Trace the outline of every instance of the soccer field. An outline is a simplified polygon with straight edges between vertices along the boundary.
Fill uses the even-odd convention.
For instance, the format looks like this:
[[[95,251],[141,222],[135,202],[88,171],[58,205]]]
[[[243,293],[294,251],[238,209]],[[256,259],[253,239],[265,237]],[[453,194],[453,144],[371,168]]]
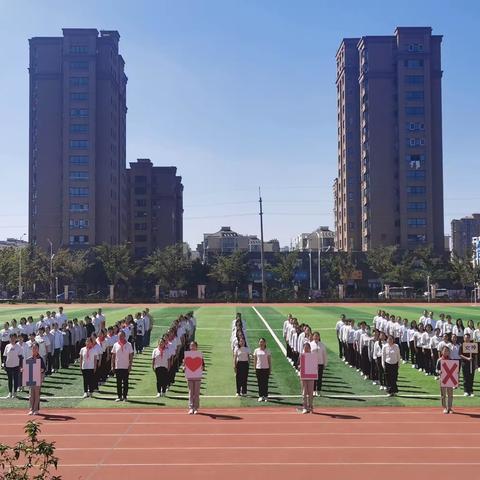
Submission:
[[[362,380],[357,372],[349,368],[339,359],[334,326],[341,312],[358,321],[365,320],[370,324],[377,308],[371,305],[338,305],[332,306],[297,305],[251,306],[232,305],[191,307],[171,306],[151,306],[154,322],[151,346],[141,355],[135,356],[128,403],[115,403],[115,381],[112,377],[92,398],[82,400],[83,391],[81,374],[77,365],[62,370],[47,378],[42,387],[42,407],[116,407],[121,408],[166,406],[173,407],[186,407],[188,391],[183,374],[179,374],[175,383],[165,398],[156,398],[155,375],[151,368],[150,354],[158,338],[177,315],[193,309],[197,320],[197,340],[206,360],[206,370],[202,386],[201,407],[283,406],[296,406],[301,404],[299,378],[285,357],[276,339],[283,345],[282,326],[287,314],[291,313],[314,330],[319,330],[328,350],[329,362],[324,378],[322,396],[314,399],[316,406],[439,406],[439,387],[434,378],[425,376],[408,364],[400,366],[398,397],[389,398],[369,381]],[[270,381],[270,402],[258,405],[256,379],[251,368],[249,380],[249,397],[235,398],[235,381],[230,343],[231,323],[237,311],[246,319],[248,340],[253,351],[259,337],[265,337],[272,354],[272,373]],[[437,315],[442,312],[464,320],[480,321],[480,310],[464,304],[443,306],[431,305]],[[46,310],[46,306],[9,306],[0,307],[0,323],[31,314],[35,318]],[[396,306],[382,305],[389,313],[417,320],[425,306],[421,305]],[[142,306],[117,306],[103,307],[109,325],[129,314],[138,311]],[[22,393],[18,399],[0,399],[1,408],[28,408],[27,393]],[[76,317],[81,318],[92,312],[92,306],[72,305],[65,308],[69,319]],[[463,398],[463,390],[458,388],[454,402],[457,406],[480,406],[480,397]],[[3,370],[0,376],[0,397],[7,395],[6,376]],[[480,386],[476,378],[475,393]]]

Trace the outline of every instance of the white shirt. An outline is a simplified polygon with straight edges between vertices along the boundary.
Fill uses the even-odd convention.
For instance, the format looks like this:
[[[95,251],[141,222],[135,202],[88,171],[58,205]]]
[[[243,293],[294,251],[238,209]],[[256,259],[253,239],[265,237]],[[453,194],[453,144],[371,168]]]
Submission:
[[[5,360],[5,367],[12,368],[20,366],[20,358],[23,354],[22,348],[17,344],[13,344],[9,343],[5,348],[4,352]]]
[[[54,349],[62,349],[63,347],[63,335],[61,331],[57,330],[58,331],[53,331],[54,337]]]
[[[254,352],[254,354],[256,358],[256,363],[255,368],[258,369],[268,369],[269,367],[269,359],[271,355],[270,351],[267,349],[263,350],[259,348],[257,348]]]
[[[102,323],[105,319],[106,318],[102,315],[98,315],[97,313],[97,315],[93,320],[93,324],[95,328],[95,332],[97,335],[99,331],[100,331]]]
[[[48,347],[50,347],[50,343],[48,339],[46,336],[42,337],[38,335],[37,335],[35,339],[39,346],[39,355],[44,359],[47,355],[47,341],[48,343]]]
[[[151,326],[151,322],[149,317],[150,316],[146,315],[143,317],[144,325],[145,332],[149,331]]]
[[[144,335],[145,327],[144,319],[142,318],[138,318],[140,319],[136,319],[135,322],[137,326],[137,335],[142,336]]]
[[[158,347],[153,350],[152,354],[152,358],[154,361],[154,368],[165,367],[163,368],[168,368],[168,359],[169,361],[168,349],[166,348],[163,349],[163,355],[161,350]]]
[[[92,369],[92,371],[95,367],[95,358],[94,347],[89,350],[88,351],[87,347],[84,347],[80,349],[79,355],[82,361],[82,369],[84,370],[88,370]]]
[[[0,341],[3,342],[9,342],[10,340],[10,333],[9,329],[5,329],[5,328],[1,330],[0,331]]]
[[[311,352],[316,354],[317,358],[317,361],[318,365],[323,365],[326,367],[328,362],[327,359],[327,354],[325,346],[322,342],[318,342],[312,341],[310,343],[311,348]]]
[[[458,337],[463,337],[464,335],[464,330],[456,325],[454,325],[453,328],[452,333]]]
[[[382,364],[385,366],[386,363],[391,364],[398,364],[400,360],[400,351],[398,345],[394,344],[393,345],[385,344],[382,349]]]
[[[55,321],[58,325],[60,328],[67,320],[67,316],[63,313],[57,313],[55,317]]]
[[[123,346],[117,341],[112,348],[112,354],[115,354],[115,369],[128,369],[130,365],[130,355],[133,354],[133,349],[130,343],[126,342]]]
[[[234,352],[234,354],[236,361],[247,362],[249,361],[250,349],[247,347],[237,347]]]

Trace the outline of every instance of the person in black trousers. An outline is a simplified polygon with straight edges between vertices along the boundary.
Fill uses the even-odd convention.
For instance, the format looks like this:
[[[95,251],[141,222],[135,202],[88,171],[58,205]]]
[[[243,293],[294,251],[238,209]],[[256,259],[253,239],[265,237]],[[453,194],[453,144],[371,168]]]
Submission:
[[[80,351],[80,369],[82,373],[83,378],[84,394],[83,398],[91,397],[95,389],[95,382],[96,360],[94,350],[94,344],[91,338],[87,338],[85,347],[82,347]]]
[[[475,357],[473,353],[467,352],[465,348],[465,344],[469,344],[471,340],[470,334],[464,334],[464,342],[461,346],[461,352],[462,352],[460,356],[461,360],[463,377],[464,383],[464,396],[474,396],[473,389],[474,378],[474,374],[476,369],[475,361]]]
[[[246,344],[246,339],[241,335],[238,340],[238,346],[234,352],[234,369],[236,376],[236,382],[237,396],[246,396],[247,392],[247,384],[249,368],[250,351]]]
[[[117,343],[115,343],[112,349],[112,369],[116,375],[117,391],[117,398],[115,402],[126,401],[127,399],[129,384],[129,374],[132,366],[133,358],[133,348],[130,342],[126,340],[125,334],[122,330],[119,334],[119,339]]]
[[[385,379],[389,396],[394,396],[398,391],[397,381],[398,375],[399,363],[401,359],[399,347],[395,342],[394,337],[390,334],[387,339],[387,344],[382,347],[382,365],[385,371]]]
[[[268,383],[271,370],[271,355],[270,351],[266,347],[266,340],[263,338],[259,338],[259,346],[254,352],[254,364],[256,371],[259,395],[258,402],[266,402],[268,398]]]

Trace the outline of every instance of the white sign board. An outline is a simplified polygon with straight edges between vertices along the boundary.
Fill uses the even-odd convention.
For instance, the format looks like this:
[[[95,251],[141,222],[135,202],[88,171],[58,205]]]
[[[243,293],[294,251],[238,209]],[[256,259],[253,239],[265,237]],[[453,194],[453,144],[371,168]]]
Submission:
[[[202,352],[198,351],[188,351],[184,353],[185,376],[188,380],[201,379],[203,372],[203,356]]]

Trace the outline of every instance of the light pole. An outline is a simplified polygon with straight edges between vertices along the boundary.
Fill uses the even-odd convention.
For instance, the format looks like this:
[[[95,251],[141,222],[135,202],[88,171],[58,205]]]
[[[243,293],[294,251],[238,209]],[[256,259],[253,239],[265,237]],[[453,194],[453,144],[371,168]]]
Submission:
[[[427,275],[427,297],[429,303],[431,299],[430,284],[430,275]]]
[[[311,292],[313,288],[312,269],[312,251],[310,247],[309,252],[309,280],[310,290]]]
[[[22,276],[22,249],[21,245],[18,246],[19,252],[19,265],[18,292],[18,296],[19,300],[22,300],[23,295]],[[26,236],[26,232],[20,237],[19,242],[21,243],[23,238]]]
[[[323,248],[323,236],[322,239],[322,243],[321,240],[321,236],[319,231],[314,232],[316,233],[318,241],[318,282],[317,289],[320,293],[321,295],[321,252]]]

